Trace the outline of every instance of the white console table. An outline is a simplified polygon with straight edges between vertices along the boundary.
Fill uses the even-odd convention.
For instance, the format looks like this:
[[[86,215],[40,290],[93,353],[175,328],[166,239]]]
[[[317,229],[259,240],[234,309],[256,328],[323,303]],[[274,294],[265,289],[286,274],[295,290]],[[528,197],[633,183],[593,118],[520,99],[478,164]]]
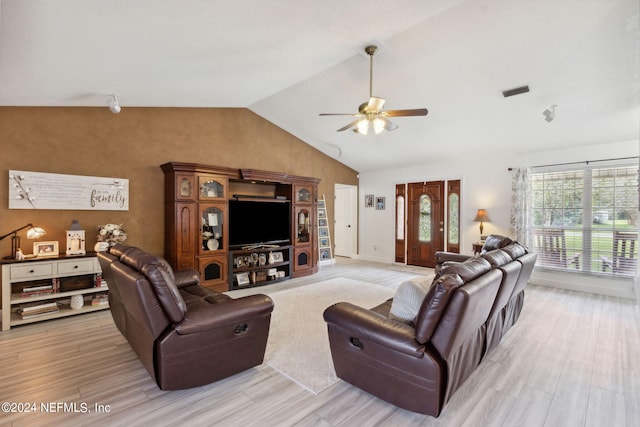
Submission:
[[[92,298],[99,294],[106,294],[109,289],[105,286],[94,286],[94,282],[88,278],[92,275],[101,275],[100,265],[94,253],[83,256],[67,256],[63,255],[49,258],[38,257],[20,261],[2,261],[2,331],[8,330],[13,326],[85,313],[100,310],[108,309],[108,304],[92,305]],[[54,287],[53,292],[29,295],[22,292],[22,288],[33,284],[34,286],[58,283],[66,279],[88,275],[87,286],[76,289],[67,289]],[[58,311],[27,318],[23,318],[17,311],[22,307],[37,305],[56,302],[58,306]],[[73,295],[83,295],[83,307],[72,309],[69,304]]]

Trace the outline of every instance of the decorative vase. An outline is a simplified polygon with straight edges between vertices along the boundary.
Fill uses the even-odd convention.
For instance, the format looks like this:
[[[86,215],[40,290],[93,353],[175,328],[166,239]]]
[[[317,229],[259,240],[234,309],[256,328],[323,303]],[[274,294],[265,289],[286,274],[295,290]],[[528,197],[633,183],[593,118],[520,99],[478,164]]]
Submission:
[[[109,243],[107,242],[97,242],[95,246],[94,247],[94,251],[97,252],[102,252],[107,250],[109,246]]]
[[[75,310],[81,309],[83,307],[84,303],[84,299],[82,295],[73,295],[71,298],[70,307]]]

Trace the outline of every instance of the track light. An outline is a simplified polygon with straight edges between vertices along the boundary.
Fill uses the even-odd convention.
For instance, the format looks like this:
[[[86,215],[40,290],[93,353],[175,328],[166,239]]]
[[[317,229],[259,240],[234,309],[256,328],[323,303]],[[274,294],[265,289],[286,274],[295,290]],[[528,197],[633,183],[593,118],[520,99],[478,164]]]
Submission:
[[[546,121],[549,122],[553,121],[555,118],[555,109],[557,106],[558,105],[553,105],[549,107],[551,108],[549,109],[547,109],[542,113],[545,118]]]
[[[107,103],[108,107],[112,113],[116,114],[120,113],[121,109],[121,107],[119,104],[118,99],[116,95],[110,95],[110,99]]]

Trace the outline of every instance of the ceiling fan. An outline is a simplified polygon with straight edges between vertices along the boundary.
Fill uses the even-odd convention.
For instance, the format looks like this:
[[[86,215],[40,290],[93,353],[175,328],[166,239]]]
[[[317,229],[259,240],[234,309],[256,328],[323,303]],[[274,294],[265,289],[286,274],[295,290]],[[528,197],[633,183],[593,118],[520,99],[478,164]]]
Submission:
[[[426,116],[429,111],[425,108],[420,109],[392,110],[384,111],[383,108],[386,99],[372,96],[373,64],[373,57],[376,53],[378,49],[376,45],[370,45],[365,48],[365,52],[370,56],[370,70],[369,101],[364,103],[359,106],[357,114],[341,113],[321,113],[320,116],[348,116],[357,117],[359,118],[337,130],[339,132],[355,127],[354,131],[363,134],[368,134],[371,130],[376,134],[380,133],[384,128],[388,131],[392,131],[398,128],[398,125],[390,121],[387,117],[420,116]]]

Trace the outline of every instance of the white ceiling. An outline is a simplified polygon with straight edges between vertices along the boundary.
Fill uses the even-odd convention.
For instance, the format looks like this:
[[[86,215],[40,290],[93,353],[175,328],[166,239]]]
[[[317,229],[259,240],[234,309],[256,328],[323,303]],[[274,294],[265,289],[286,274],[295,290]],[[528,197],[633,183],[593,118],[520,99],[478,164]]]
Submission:
[[[329,155],[361,172],[445,160],[462,154],[475,155],[497,152],[523,153],[553,148],[636,140],[640,137],[640,1],[634,0],[168,0],[0,0],[0,106],[106,106],[108,94],[117,93],[125,115],[127,107],[246,107]],[[373,42],[381,47],[374,60],[373,94],[387,99],[385,109],[429,108],[429,116],[394,118],[400,128],[375,136],[363,136],[350,131],[337,132],[351,117],[318,117],[321,112],[355,113],[369,95],[369,60],[362,49]],[[531,92],[505,99],[501,92],[528,83]],[[543,119],[542,110],[557,103],[557,118],[549,124]]]

